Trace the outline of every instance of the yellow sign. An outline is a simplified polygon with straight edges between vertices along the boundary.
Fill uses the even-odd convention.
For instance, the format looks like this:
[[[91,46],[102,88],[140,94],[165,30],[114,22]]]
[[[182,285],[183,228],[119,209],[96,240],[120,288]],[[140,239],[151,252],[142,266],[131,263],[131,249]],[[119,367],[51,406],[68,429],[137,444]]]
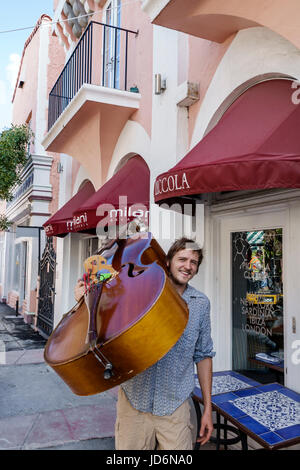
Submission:
[[[280,296],[277,294],[263,294],[247,293],[247,294],[246,298],[247,302],[254,304],[277,304]]]

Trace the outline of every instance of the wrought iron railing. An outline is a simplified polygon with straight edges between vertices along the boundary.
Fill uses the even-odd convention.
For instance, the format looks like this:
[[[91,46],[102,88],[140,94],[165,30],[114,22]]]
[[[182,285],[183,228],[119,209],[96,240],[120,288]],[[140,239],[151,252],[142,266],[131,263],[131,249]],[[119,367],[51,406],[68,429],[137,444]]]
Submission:
[[[130,42],[138,33],[138,32],[102,23],[91,21],[84,32],[77,45],[57,80],[49,95],[48,122],[48,130],[50,129],[68,105],[72,100],[83,84],[91,84],[124,90],[135,84],[133,72],[134,54],[129,57]],[[129,62],[131,66],[130,70]]]

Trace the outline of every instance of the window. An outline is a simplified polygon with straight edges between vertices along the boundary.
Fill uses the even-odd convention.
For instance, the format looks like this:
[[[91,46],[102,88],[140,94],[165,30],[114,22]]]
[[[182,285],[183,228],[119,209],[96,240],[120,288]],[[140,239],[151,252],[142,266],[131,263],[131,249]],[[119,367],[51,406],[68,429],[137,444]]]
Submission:
[[[104,28],[104,42],[105,46],[104,51],[105,56],[104,65],[105,70],[104,73],[104,86],[112,88],[120,89],[120,30],[115,28]],[[107,5],[105,12],[105,24],[119,28],[121,24],[121,0],[111,0]]]
[[[238,232],[232,233],[232,284],[233,356],[233,370],[239,371],[262,383],[283,380],[284,362],[283,299],[282,247],[282,228],[275,229]]]

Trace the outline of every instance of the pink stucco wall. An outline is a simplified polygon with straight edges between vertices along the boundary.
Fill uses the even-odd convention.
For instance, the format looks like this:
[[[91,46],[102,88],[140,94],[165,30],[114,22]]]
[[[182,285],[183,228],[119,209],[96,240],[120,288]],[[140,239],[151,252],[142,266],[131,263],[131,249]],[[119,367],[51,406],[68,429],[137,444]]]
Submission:
[[[199,101],[189,108],[189,119],[188,123],[189,127],[189,144],[190,144],[194,129],[197,116],[208,88],[216,70],[219,64],[234,38],[236,35],[233,35],[221,44],[192,36],[189,36],[188,45],[189,50],[188,53],[189,58],[188,65],[188,81],[200,84],[200,97]]]
[[[37,97],[39,65],[40,43],[40,27],[36,27],[28,38],[24,46],[19,73],[13,98],[13,123],[20,124],[27,122],[31,119],[31,128],[35,133],[36,125]],[[63,47],[61,46],[57,37],[52,35],[51,27],[48,28],[49,42],[49,46],[48,51],[43,51],[43,54],[48,54],[48,60],[46,77],[47,81],[47,98],[58,76],[63,68],[65,60],[65,53]],[[51,18],[44,15],[41,18],[44,24],[51,23]],[[21,79],[25,81],[22,88],[18,88],[18,84]],[[48,109],[46,107],[44,110],[46,121]],[[34,145],[32,150],[34,153]]]
[[[135,85],[137,86],[141,95],[140,109],[133,114],[131,119],[141,124],[151,138],[151,127],[152,117],[151,113],[152,105],[153,66],[153,26],[150,21],[148,16],[142,10],[139,2],[129,4],[125,0],[125,4],[122,11],[122,27],[138,32],[138,37],[133,36],[129,45],[132,49],[128,55],[128,77],[129,87]]]
[[[63,68],[65,63],[65,52],[63,47],[56,36],[52,36],[49,45],[49,61],[47,71],[47,96],[48,96]],[[60,160],[60,154],[51,152],[53,153],[48,152],[48,154],[52,156],[53,162],[51,171],[50,176],[50,182],[52,186],[52,199],[49,204],[49,211],[51,215],[57,211],[59,207],[59,174],[57,171],[57,164]],[[47,120],[48,107],[45,111],[45,116]],[[55,242],[56,245],[56,239]]]
[[[95,110],[95,106],[84,110],[84,116],[79,114],[68,125],[70,130],[61,133],[54,145],[50,146],[49,150],[65,152],[74,157],[87,171],[91,175],[97,175],[99,187],[105,182],[110,164],[113,151],[124,124],[120,125],[118,116],[111,116],[110,109],[104,112]],[[138,32],[137,36],[133,34],[128,34],[128,45],[127,90],[136,86],[141,94],[141,100],[139,110],[130,115],[130,119],[140,123],[150,137],[151,133],[152,86],[153,80],[152,61],[153,27],[148,17],[142,10],[139,2],[128,2],[124,0],[121,12],[121,27],[127,29]],[[93,30],[93,55],[94,59],[93,68],[93,84],[100,84],[102,73],[102,59],[101,61],[103,29],[97,26]],[[120,54],[120,88],[124,89],[125,33],[120,34],[121,39]],[[103,21],[103,7],[105,1],[96,2],[90,0],[89,5],[96,12],[90,21]],[[73,164],[73,185],[79,170],[78,164]],[[67,39],[59,27],[62,40]],[[92,139],[94,148],[88,149]],[[108,130],[104,121],[110,121]],[[107,132],[111,133],[110,138],[106,138]],[[71,33],[70,39],[74,39]],[[97,69],[101,70],[97,75]]]
[[[34,132],[36,128],[36,113],[37,99],[36,97],[38,85],[38,77],[39,41],[40,31],[38,27],[29,37],[24,47],[19,74],[13,99],[13,108],[12,119],[14,124],[22,124],[29,121],[31,118],[31,128]],[[24,84],[22,88],[18,88],[18,82],[20,79],[24,80]]]
[[[169,28],[184,32],[192,35],[221,43],[225,41],[233,34],[242,29],[259,26],[266,27],[284,37],[298,47],[300,45],[298,21],[300,10],[300,5],[298,0],[271,0],[246,0],[242,1],[234,0],[227,0],[222,2],[219,0],[207,0],[203,1],[195,0],[190,0],[187,2],[183,0],[172,0],[165,3],[165,7],[161,11],[154,20],[154,23]]]
[[[232,0],[223,1],[217,0],[190,0],[186,2],[182,0],[170,0],[152,22],[163,27],[174,29],[190,35],[188,52],[189,56],[189,65],[188,80],[200,83],[200,100],[189,109],[189,133],[190,139],[194,128],[196,118],[211,80],[221,59],[239,30],[260,26],[275,32],[299,48],[300,44],[298,22],[300,11],[299,0],[288,0],[284,3],[280,0],[246,0],[242,1]]]

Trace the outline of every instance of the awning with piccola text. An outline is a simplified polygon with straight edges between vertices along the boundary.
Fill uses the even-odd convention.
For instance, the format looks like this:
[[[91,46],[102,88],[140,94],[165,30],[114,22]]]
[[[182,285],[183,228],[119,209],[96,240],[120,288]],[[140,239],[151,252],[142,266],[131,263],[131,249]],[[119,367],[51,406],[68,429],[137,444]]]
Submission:
[[[229,191],[266,189],[277,188],[300,188],[300,140],[299,136],[300,120],[299,91],[292,80],[277,79],[262,82],[248,89],[235,100],[212,130],[197,144],[192,148],[182,160],[171,169],[159,175],[155,181],[154,192],[155,202],[159,204],[178,202],[185,197],[190,197],[206,193]]]

